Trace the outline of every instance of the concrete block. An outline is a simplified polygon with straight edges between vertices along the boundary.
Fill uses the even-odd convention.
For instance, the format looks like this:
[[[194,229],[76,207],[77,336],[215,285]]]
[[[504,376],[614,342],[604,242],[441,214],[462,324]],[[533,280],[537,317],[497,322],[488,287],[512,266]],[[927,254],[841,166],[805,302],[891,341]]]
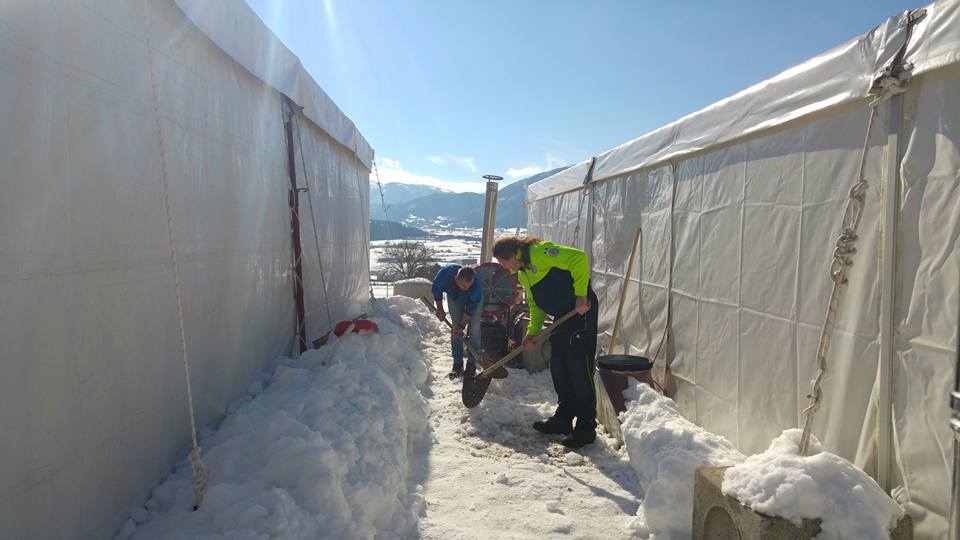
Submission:
[[[694,482],[694,497],[692,537],[695,540],[810,540],[821,532],[820,520],[804,519],[799,527],[786,519],[768,516],[754,511],[732,497],[724,496],[721,491],[725,467],[701,467],[696,470]],[[906,514],[891,533],[892,540],[909,540],[913,538],[912,521]]]

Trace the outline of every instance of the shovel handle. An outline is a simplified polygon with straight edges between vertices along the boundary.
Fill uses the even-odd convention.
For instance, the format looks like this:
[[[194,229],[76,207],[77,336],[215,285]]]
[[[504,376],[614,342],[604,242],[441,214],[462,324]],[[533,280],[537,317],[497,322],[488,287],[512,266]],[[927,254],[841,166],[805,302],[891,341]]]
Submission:
[[[323,362],[326,365],[330,365],[332,361],[342,345],[344,341],[346,341],[347,337],[350,336],[356,325],[356,321],[354,319],[348,326],[344,333],[337,341],[333,346],[328,354],[325,358]]]
[[[476,377],[488,377],[496,370],[523,352],[523,347],[519,346],[494,364],[477,374]],[[550,326],[542,331],[537,337],[542,338],[549,336],[552,331],[572,317],[577,314],[576,309],[569,312],[556,321]]]
[[[478,362],[482,359],[478,354],[472,347],[466,339],[462,336],[458,336],[461,341],[466,347],[469,353],[474,357],[474,361]],[[420,297],[421,300],[429,309],[434,310],[436,309],[434,305],[430,303],[426,297]],[[453,327],[452,324],[444,317],[443,321],[452,331]]]

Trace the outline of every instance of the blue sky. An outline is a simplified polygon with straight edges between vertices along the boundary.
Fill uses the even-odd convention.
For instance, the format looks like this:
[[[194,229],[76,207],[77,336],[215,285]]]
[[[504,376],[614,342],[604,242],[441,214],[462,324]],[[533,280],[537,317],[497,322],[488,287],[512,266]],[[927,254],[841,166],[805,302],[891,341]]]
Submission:
[[[573,164],[699,109],[867,31],[895,13],[928,3],[885,0],[774,2],[693,2],[490,0],[246,0],[255,11],[302,61],[307,69],[374,146],[381,180],[431,184],[459,191],[482,191],[482,174],[498,174],[511,181],[563,164]]]

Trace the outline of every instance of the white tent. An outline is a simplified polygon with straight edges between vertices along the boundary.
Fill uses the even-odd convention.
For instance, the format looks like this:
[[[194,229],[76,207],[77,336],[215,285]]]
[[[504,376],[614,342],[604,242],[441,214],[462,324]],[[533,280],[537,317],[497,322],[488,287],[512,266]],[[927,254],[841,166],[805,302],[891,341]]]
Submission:
[[[294,347],[297,328],[290,196],[298,194],[307,340],[318,337],[334,321],[354,314],[367,295],[369,170],[374,153],[354,126],[306,73],[300,63],[241,0],[147,0],[124,2],[13,0],[0,10],[0,347],[0,538],[101,538],[113,535],[131,507],[143,501],[190,443],[174,278],[162,184],[166,182],[177,254],[195,411],[199,427],[215,422],[260,370]],[[291,183],[289,161],[294,161],[295,185]]]
[[[851,186],[856,183],[870,111],[868,92],[888,65],[906,67],[905,92],[882,100],[868,140],[865,173],[868,184],[854,265],[850,270],[827,363],[823,402],[812,431],[830,450],[855,461],[913,510],[920,538],[944,535],[949,499],[952,453],[948,397],[954,381],[960,291],[960,99],[960,1],[941,1],[912,17],[904,12],[862,36],[691,115],[528,187],[529,231],[539,237],[581,247],[591,255],[593,284],[601,298],[601,333],[610,334],[636,227],[643,227],[642,243],[626,302],[623,338],[633,354],[659,355],[674,376],[676,399],[690,419],[728,438],[746,453],[761,451],[782,429],[799,426],[816,367],[815,355],[833,283],[829,275],[833,249]]]

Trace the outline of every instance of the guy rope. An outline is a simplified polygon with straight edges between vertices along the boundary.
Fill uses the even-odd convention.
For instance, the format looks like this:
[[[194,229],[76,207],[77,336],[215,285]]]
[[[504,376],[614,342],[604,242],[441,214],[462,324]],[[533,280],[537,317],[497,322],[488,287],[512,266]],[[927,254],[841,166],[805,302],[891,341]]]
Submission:
[[[912,26],[926,15],[923,10],[917,10],[907,15],[907,32],[902,46],[893,60],[874,81],[868,93],[873,98],[869,104],[870,113],[863,144],[856,183],[850,188],[842,220],[841,231],[835,243],[830,271],[830,275],[833,285],[816,355],[817,372],[812,382],[812,392],[808,395],[809,405],[803,410],[804,422],[799,448],[800,455],[807,455],[813,418],[820,407],[822,399],[821,381],[827,369],[826,360],[831,341],[843,290],[848,282],[847,273],[857,249],[857,230],[861,220],[868,186],[865,169],[869,148],[870,136],[879,105],[894,95],[904,92],[903,83],[909,79],[912,65],[903,61]]]
[[[182,292],[169,193],[164,139],[159,107],[158,89],[155,72],[154,52],[151,35],[149,2],[144,0],[146,32],[153,110],[153,118],[158,140],[160,163],[160,177],[167,228],[170,254],[173,269],[180,345],[181,345],[181,359],[185,375],[187,400],[192,446],[189,458],[191,464],[192,482],[195,497],[193,510],[197,510],[202,501],[209,480],[210,470],[202,462],[200,456],[200,448],[198,444],[187,349],[182,300]]]

